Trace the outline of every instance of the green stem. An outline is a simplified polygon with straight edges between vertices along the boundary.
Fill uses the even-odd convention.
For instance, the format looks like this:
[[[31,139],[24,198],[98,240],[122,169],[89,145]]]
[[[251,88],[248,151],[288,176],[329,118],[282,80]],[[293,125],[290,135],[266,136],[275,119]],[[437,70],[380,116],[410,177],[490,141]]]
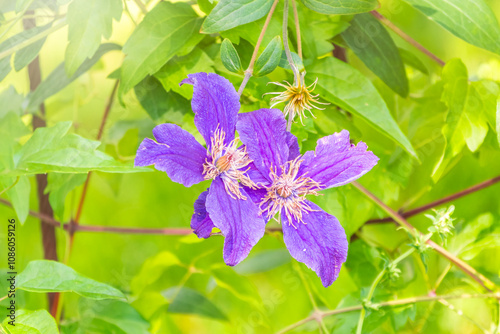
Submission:
[[[40,40],[44,38],[53,32],[58,30],[67,24],[66,19],[63,19],[50,28],[41,32],[38,34],[29,38],[7,50],[0,52],[0,60],[6,57],[11,55],[16,52]]]
[[[383,270],[379,272],[379,273],[373,282],[370,288],[366,301],[371,301],[371,299],[375,290],[375,289],[378,284],[382,279],[386,272],[386,271],[385,267]],[[361,334],[366,313],[366,309],[364,306],[361,310],[356,332],[356,334]]]
[[[451,268],[452,267],[451,264],[447,264],[447,266],[443,272],[441,274],[436,281],[436,282],[433,289],[434,291],[438,291],[437,290],[440,285]]]
[[[276,7],[279,0],[275,0],[266,18],[266,20],[261,31],[255,47],[248,67],[245,71],[245,75],[243,80],[238,90],[238,94],[241,95],[247,83],[252,75],[254,64],[255,63],[260,46],[271,19]]]
[[[425,241],[429,245],[441,255],[446,258],[466,274],[472,278],[487,290],[491,292],[495,289],[495,284],[478,272],[472,267],[431,240]],[[351,183],[362,193],[382,209],[397,223],[403,227],[414,236],[422,236],[422,233],[415,228],[398,213],[389,207],[373,194],[357,182]]]
[[[288,18],[289,4],[289,0],[285,0],[284,2],[283,17],[283,22],[282,31],[284,47],[286,56],[290,66],[293,72],[294,76],[295,85],[298,85],[300,79],[297,68],[292,57],[288,41]]]
[[[460,299],[468,299],[491,298],[500,299],[500,293],[487,293],[485,294],[472,294],[450,295],[443,295],[439,296],[435,295],[427,295],[402,299],[383,302],[376,305],[379,307],[393,307],[423,302],[437,301],[441,299],[445,300]],[[363,309],[363,305],[357,305],[334,310],[324,311],[313,315],[303,319],[279,331],[278,334],[281,334],[292,330],[310,321],[316,320],[317,316],[323,317],[340,314],[357,311],[361,311]]]
[[[374,292],[377,286],[380,282],[384,276],[386,272],[386,268],[383,268],[377,276],[373,282],[368,293],[366,300],[367,302],[371,302]],[[366,313],[366,308],[362,308],[359,319],[356,333],[361,334],[364,320]],[[415,251],[415,248],[411,248],[402,254],[392,262],[395,266],[396,265]]]
[[[302,60],[302,50],[301,37],[299,20],[297,8],[295,0],[291,0],[294,14],[295,25],[296,29],[297,45],[297,51],[298,55]]]

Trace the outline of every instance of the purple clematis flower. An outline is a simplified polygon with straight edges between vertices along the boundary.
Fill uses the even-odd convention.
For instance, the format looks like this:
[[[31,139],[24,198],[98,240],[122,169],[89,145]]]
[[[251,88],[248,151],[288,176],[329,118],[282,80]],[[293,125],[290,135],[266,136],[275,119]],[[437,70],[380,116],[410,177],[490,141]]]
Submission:
[[[342,264],[346,261],[348,244],[344,230],[336,218],[324,211],[314,203],[306,199],[306,195],[318,195],[318,191],[329,188],[344,185],[357,179],[369,171],[379,160],[373,153],[367,150],[367,145],[361,141],[357,146],[350,143],[348,130],[318,139],[316,150],[307,152],[301,157],[296,137],[286,131],[286,121],[281,111],[274,109],[261,109],[256,111],[239,115],[237,129],[252,161],[249,174],[254,182],[258,182],[265,189],[246,189],[249,196],[260,205],[261,212],[268,221],[277,214],[282,222],[284,241],[290,253],[296,260],[304,263],[317,273],[325,287],[331,285],[337,278]]]
[[[258,207],[248,196],[246,189],[255,189],[256,185],[245,172],[252,163],[244,147],[238,147],[238,139],[235,139],[235,127],[240,106],[238,94],[228,80],[214,73],[198,73],[190,75],[180,83],[194,85],[192,108],[195,114],[194,123],[207,144],[205,149],[192,135],[175,124],[160,124],[152,130],[156,141],[148,138],[141,143],[135,159],[135,166],[154,165],[156,169],[166,172],[173,181],[189,187],[204,180],[212,180],[210,188],[199,196],[194,205],[195,211],[191,221],[191,226],[199,238],[209,237],[213,227],[219,228],[225,237],[224,248],[224,261],[229,265],[236,265],[247,256],[251,249],[265,233],[265,224]]]

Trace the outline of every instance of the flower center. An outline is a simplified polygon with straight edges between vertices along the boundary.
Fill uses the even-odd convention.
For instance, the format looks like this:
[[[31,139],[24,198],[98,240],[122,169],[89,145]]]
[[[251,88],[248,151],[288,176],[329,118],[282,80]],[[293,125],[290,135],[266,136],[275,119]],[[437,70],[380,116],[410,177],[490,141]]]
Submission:
[[[220,173],[228,171],[231,166],[231,158],[233,157],[226,155],[225,155],[217,159],[217,160],[215,165],[218,171],[222,172]]]
[[[208,158],[203,165],[203,175],[206,180],[215,179],[218,175],[222,178],[227,193],[233,198],[246,200],[246,197],[241,194],[240,187],[240,183],[251,188],[255,188],[258,186],[245,174],[247,170],[241,170],[249,165],[252,161],[248,156],[245,148],[242,149],[237,147],[238,143],[238,137],[232,141],[227,145],[224,145],[225,134],[223,130],[217,129],[214,134],[211,140],[211,151],[209,152],[211,156],[211,162]]]
[[[289,223],[293,225],[292,217],[297,221],[302,222],[302,216],[304,212],[309,212],[314,210],[306,203],[306,195],[318,195],[317,191],[321,189],[321,185],[317,182],[308,177],[303,174],[299,176],[298,174],[300,166],[303,160],[299,160],[300,156],[294,160],[287,162],[281,169],[281,174],[279,175],[271,168],[270,176],[272,180],[272,184],[267,189],[267,193],[260,204],[261,212],[267,212],[267,218],[271,220],[277,213],[281,215],[283,209]]]

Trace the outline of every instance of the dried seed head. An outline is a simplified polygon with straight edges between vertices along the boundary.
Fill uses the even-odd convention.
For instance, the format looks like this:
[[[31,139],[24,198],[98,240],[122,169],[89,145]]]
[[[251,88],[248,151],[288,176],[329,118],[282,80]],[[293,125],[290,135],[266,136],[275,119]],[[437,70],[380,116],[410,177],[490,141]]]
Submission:
[[[280,103],[286,103],[284,110],[284,114],[294,119],[297,114],[302,125],[303,123],[303,118],[307,118],[306,111],[310,113],[312,117],[315,117],[311,109],[325,110],[314,104],[328,105],[328,103],[319,102],[318,98],[319,94],[313,95],[312,93],[316,86],[318,79],[315,80],[311,85],[307,86],[304,83],[304,78],[302,77],[296,84],[292,85],[285,81],[285,84],[277,82],[271,82],[274,84],[285,88],[284,92],[269,93],[268,94],[278,95],[272,98],[271,99],[271,108]]]

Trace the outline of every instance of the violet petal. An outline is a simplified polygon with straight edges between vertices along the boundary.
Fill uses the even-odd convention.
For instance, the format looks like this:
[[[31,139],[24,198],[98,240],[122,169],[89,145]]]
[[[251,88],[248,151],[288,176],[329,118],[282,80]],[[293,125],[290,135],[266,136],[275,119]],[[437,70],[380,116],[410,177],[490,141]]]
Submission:
[[[315,151],[309,151],[304,154],[304,161],[301,168],[301,172],[306,172],[307,176],[320,183],[323,188],[337,187],[351,182],[357,179],[372,169],[377,164],[378,158],[371,151],[367,151],[367,145],[361,141],[356,145],[350,143],[349,138],[349,133],[346,129],[342,131],[319,139]]]
[[[265,231],[265,224],[261,216],[259,216],[259,208],[249,197],[245,190],[240,188],[242,195],[246,196],[248,200],[234,199],[226,192],[222,179],[218,177],[212,182],[206,202],[206,208],[215,226],[220,229],[225,238],[223,253],[224,260],[227,265],[234,266],[246,258],[252,248],[262,237]]]
[[[187,79],[185,79],[179,84],[190,84],[194,86],[193,97],[191,103],[192,109],[195,114],[194,122],[197,128],[205,140],[208,148],[211,149],[211,139],[218,128],[224,131],[225,135],[224,144],[228,144],[234,139],[237,117],[240,107],[239,96],[231,83],[225,78],[214,73],[201,73],[189,74]]]
[[[209,192],[207,189],[206,191],[202,192],[194,204],[194,213],[191,220],[191,227],[196,235],[200,238],[206,238],[210,237],[211,231],[215,227],[206,209],[206,198]]]
[[[286,216],[283,211],[281,216],[284,241],[290,253],[296,260],[305,264],[317,274],[321,279],[323,286],[327,287],[333,283],[337,278],[342,265],[346,260],[347,256],[348,242],[343,228],[335,217],[325,212],[314,203],[307,201],[307,203],[314,211],[303,214],[303,222],[293,221],[293,226],[288,223]]]
[[[206,149],[199,143],[195,139],[193,135],[174,124],[162,124],[157,126],[153,129],[153,133],[158,142],[156,142],[148,138],[144,139],[137,151],[135,162],[135,166],[143,166],[154,165],[156,169],[166,172],[171,179],[175,182],[180,183],[187,187],[189,187],[204,180],[203,173],[203,165],[207,157]]]
[[[288,160],[289,150],[286,138],[286,121],[281,111],[277,109],[261,109],[252,112],[240,114],[237,125],[237,129],[241,140],[246,146],[249,156],[253,161],[256,168],[269,180],[269,176],[270,168],[275,168],[279,174],[280,168]]]

